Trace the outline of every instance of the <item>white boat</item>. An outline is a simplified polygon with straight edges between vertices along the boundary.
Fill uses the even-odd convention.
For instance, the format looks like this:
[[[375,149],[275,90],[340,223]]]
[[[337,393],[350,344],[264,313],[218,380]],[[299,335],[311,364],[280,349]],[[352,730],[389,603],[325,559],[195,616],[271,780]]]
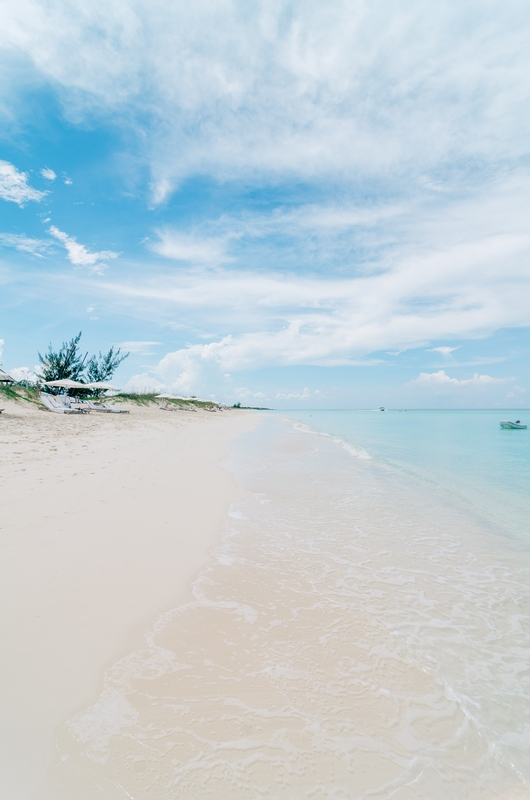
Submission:
[[[514,422],[507,420],[502,420],[500,423],[500,427],[504,429],[527,429],[527,425],[522,423],[518,420]]]

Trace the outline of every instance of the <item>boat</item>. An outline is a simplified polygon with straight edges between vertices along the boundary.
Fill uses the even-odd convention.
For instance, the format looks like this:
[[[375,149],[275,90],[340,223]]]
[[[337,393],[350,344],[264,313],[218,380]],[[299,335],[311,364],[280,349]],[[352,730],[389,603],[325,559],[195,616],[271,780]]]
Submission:
[[[379,411],[384,411],[386,410],[385,407],[381,406],[379,409]]]
[[[527,429],[527,425],[521,423],[518,419],[514,422],[507,420],[501,420],[500,423],[500,427],[504,429]]]

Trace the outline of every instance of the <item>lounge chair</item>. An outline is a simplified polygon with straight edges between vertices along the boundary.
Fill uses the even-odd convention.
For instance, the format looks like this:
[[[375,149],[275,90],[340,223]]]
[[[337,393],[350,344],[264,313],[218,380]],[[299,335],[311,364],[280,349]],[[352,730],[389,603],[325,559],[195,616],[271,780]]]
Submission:
[[[105,408],[103,404],[97,404],[92,401],[86,401],[90,409],[97,412],[106,413],[112,413],[108,410],[110,409]]]
[[[181,410],[181,408],[179,405],[175,406],[171,406],[168,404],[158,404],[158,406],[160,410],[169,411],[174,411]]]
[[[192,411],[196,412],[198,410],[191,405],[183,406],[178,404],[172,406],[168,404],[164,405],[158,404],[159,410],[170,411]]]
[[[68,414],[78,414],[89,413],[89,409],[79,409],[71,408],[66,405],[59,404],[52,395],[41,392],[40,396],[43,403],[47,409],[55,413]]]
[[[126,409],[119,409],[112,406],[104,403],[96,404],[91,401],[86,401],[91,410],[108,413],[128,414],[130,411]]]

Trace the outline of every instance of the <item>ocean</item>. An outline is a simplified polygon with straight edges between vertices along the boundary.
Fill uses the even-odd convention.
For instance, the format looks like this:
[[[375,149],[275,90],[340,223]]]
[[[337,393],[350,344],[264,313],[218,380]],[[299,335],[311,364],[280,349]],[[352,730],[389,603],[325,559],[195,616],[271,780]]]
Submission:
[[[530,425],[530,411],[512,410],[389,410],[383,411],[297,411],[288,415],[314,429],[329,434],[353,448],[355,452],[417,478],[498,520],[505,528],[526,538],[530,532],[530,430],[502,430],[499,424],[501,419],[520,420]]]
[[[299,800],[303,799],[481,800],[530,798],[530,547],[526,528],[529,432],[499,430],[500,412],[304,412],[266,414],[257,430],[232,443],[223,466],[246,492],[246,499],[232,507],[213,560],[193,584],[193,600],[160,616],[141,647],[107,669],[100,699],[68,720],[58,738],[61,778],[68,797],[68,774],[86,777],[86,794],[76,792],[78,800],[95,796],[141,800],[213,798]]]

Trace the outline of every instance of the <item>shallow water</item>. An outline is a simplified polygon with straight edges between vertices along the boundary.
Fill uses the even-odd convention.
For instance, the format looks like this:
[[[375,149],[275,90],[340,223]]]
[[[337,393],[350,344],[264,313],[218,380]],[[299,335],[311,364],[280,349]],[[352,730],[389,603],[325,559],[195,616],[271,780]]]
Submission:
[[[526,410],[489,410],[328,411],[297,411],[289,414],[293,419],[333,436],[353,448],[352,452],[384,463],[442,489],[495,518],[506,527],[526,538],[530,545],[530,430],[502,430],[499,424],[501,419],[521,420],[530,425],[530,412]]]
[[[100,700],[68,721],[57,740],[62,762],[53,780],[64,788],[55,797],[164,798],[392,798],[396,800],[464,798],[530,798],[530,559],[524,543],[493,521],[420,480],[376,460],[358,458],[328,437],[316,435],[271,417],[255,432],[234,445],[225,465],[250,495],[231,511],[223,542],[213,554],[214,560],[194,584],[194,601],[162,616],[146,637],[145,647],[121,660],[107,672]]]

